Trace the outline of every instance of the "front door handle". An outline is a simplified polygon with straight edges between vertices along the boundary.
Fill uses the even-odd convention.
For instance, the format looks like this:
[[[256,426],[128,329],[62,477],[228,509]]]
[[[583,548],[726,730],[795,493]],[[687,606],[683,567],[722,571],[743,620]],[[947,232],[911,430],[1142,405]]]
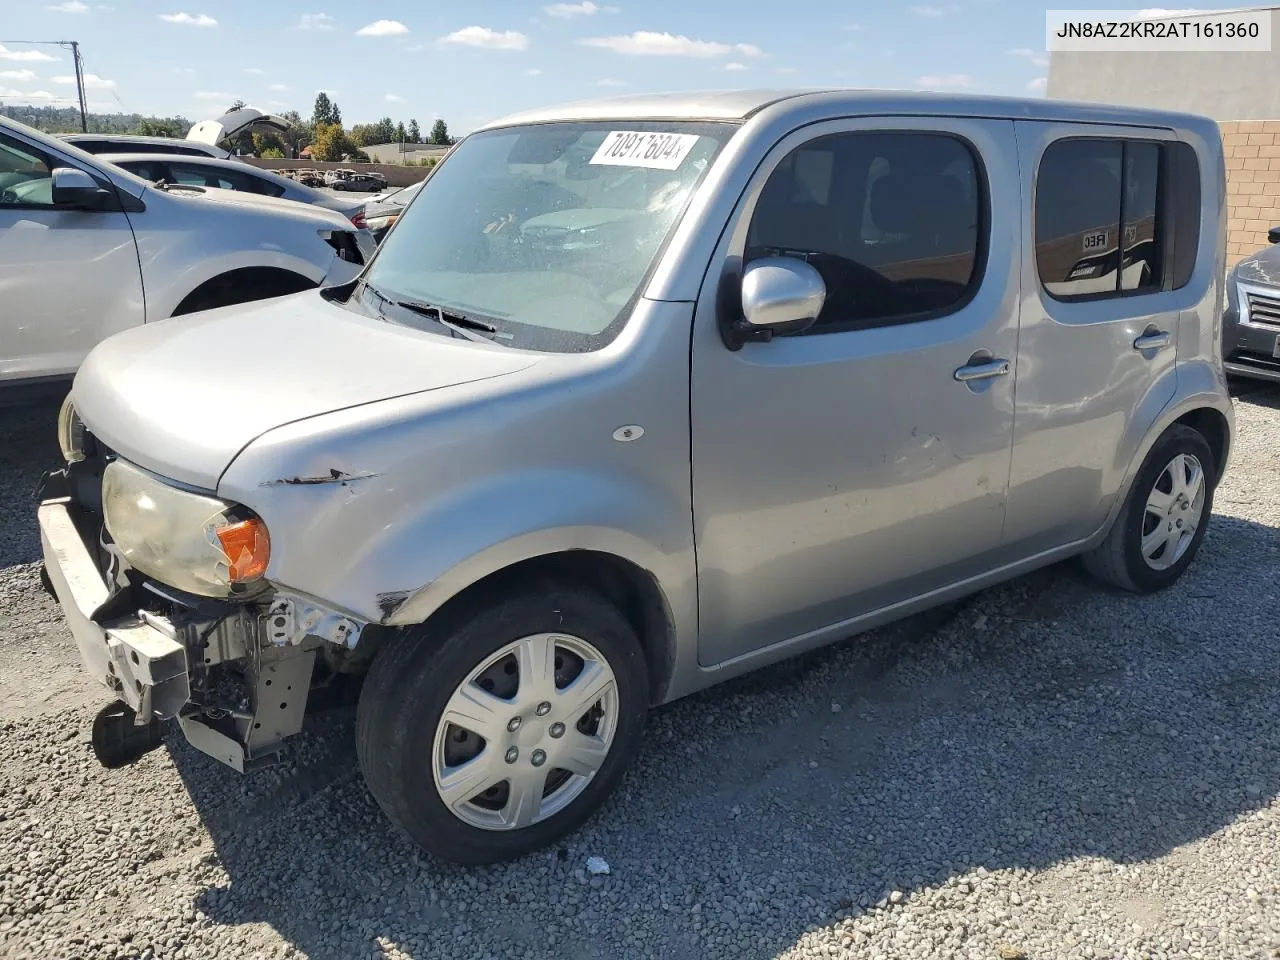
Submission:
[[[994,358],[989,360],[969,364],[956,369],[953,376],[957,381],[964,382],[989,379],[1007,375],[1009,371],[1009,360],[1000,358]]]
[[[1171,344],[1171,335],[1168,331],[1151,330],[1136,338],[1133,342],[1133,349],[1140,351],[1164,349]]]

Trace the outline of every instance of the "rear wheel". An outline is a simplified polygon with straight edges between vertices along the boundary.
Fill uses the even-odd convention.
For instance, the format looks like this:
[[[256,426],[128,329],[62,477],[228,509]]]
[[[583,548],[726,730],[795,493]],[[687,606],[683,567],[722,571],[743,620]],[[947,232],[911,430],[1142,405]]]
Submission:
[[[1171,586],[1192,562],[1205,535],[1211,514],[1217,469],[1210,446],[1198,431],[1177,423],[1163,434],[1147,456],[1111,531],[1101,545],[1082,557],[1087,570],[1102,581],[1133,592],[1153,592]]]
[[[381,808],[419,845],[439,858],[462,863],[484,863],[512,859],[556,841],[583,823],[615,787],[638,748],[648,701],[647,674],[640,645],[628,623],[613,607],[591,593],[574,588],[548,585],[514,595],[490,596],[440,621],[393,636],[374,662],[363,688],[357,719],[358,753],[367,784]]]

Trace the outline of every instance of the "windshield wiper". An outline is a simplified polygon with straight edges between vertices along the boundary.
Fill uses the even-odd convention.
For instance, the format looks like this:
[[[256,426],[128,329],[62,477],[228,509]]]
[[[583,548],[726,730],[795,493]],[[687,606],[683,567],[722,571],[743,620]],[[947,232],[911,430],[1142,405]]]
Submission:
[[[451,312],[447,313],[443,308],[437,305],[413,300],[394,300],[395,305],[435,320],[443,326],[463,336],[478,342],[492,342],[491,336],[497,333],[497,328],[483,321]]]
[[[478,342],[490,343],[495,342],[491,337],[498,334],[497,328],[481,320],[452,312],[447,312],[440,306],[421,301],[392,299],[367,281],[362,281],[362,287],[384,303],[400,307],[434,320],[441,325],[465,338]]]

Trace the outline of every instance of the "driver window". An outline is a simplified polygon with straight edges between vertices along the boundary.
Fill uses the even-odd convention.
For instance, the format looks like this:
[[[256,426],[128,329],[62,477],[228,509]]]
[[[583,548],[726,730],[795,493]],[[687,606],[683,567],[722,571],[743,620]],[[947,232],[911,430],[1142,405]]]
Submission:
[[[43,154],[15,139],[0,134],[0,206],[52,206],[52,169],[48,160]]]
[[[918,132],[859,132],[820,137],[794,150],[775,168],[759,197],[748,232],[745,262],[766,256],[790,256],[806,260],[818,270],[827,285],[827,298],[818,321],[807,333],[870,328],[934,318],[960,308],[980,283],[980,253],[985,241],[985,194],[972,148],[959,139],[946,134]]]

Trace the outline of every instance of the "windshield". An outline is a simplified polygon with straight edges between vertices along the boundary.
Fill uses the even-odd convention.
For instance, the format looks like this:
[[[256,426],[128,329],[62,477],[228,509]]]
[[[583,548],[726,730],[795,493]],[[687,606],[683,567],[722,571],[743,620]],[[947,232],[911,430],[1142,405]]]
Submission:
[[[594,122],[550,124],[494,130],[464,140],[428,179],[368,269],[358,303],[371,312],[383,313],[385,305],[411,301],[482,322],[493,329],[492,340],[512,347],[561,352],[582,352],[600,348],[617,334],[657,256],[705,171],[736,128],[722,123]],[[422,312],[387,308],[386,319],[436,332],[448,332]]]

